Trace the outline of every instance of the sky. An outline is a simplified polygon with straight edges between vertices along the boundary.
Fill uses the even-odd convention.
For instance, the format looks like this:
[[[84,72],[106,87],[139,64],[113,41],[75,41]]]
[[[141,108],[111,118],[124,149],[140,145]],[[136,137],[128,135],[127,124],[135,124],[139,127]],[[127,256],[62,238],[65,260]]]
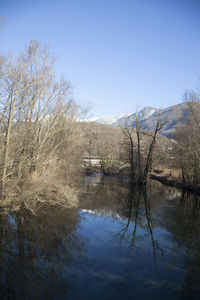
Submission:
[[[16,54],[25,47],[32,38],[39,40],[43,44],[49,45],[51,51],[57,58],[55,66],[56,74],[63,76],[72,83],[75,98],[81,105],[91,107],[90,116],[98,116],[119,115],[127,112],[132,113],[146,106],[161,108],[177,104],[183,101],[183,94],[186,89],[195,89],[199,82],[200,70],[200,0],[33,0],[0,0],[0,15],[5,21],[5,27],[0,33],[0,47],[3,52]]]

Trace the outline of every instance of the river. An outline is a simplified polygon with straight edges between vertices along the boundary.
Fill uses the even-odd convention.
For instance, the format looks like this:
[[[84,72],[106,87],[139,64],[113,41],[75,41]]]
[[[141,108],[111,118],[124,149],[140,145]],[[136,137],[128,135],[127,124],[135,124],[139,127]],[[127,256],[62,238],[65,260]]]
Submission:
[[[84,178],[80,185],[80,203],[77,209],[67,209],[52,207],[41,211],[35,216],[25,211],[0,215],[0,299],[96,299],[119,300],[144,299],[200,299],[200,197],[164,186],[156,182],[151,182],[146,189],[139,188],[129,185],[126,180],[116,177],[107,177],[97,174]]]

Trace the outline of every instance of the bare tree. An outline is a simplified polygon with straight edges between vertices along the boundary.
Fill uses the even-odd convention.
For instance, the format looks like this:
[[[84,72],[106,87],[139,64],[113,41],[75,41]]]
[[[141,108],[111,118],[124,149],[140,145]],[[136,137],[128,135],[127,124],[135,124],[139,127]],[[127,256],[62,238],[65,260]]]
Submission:
[[[16,64],[17,65],[12,65],[11,62],[8,66],[8,70],[6,75],[4,78],[3,89],[4,87],[4,99],[3,108],[4,116],[2,116],[6,122],[5,127],[5,137],[4,146],[3,163],[2,186],[3,191],[7,175],[7,172],[9,161],[11,131],[12,127],[13,119],[17,104],[19,95],[23,89],[24,89],[22,84],[23,80],[23,76],[26,68],[25,62],[20,59],[19,59]]]
[[[80,129],[77,125],[77,118],[80,111],[80,106],[74,101],[70,83],[64,80],[56,81],[54,71],[54,58],[49,52],[47,48],[42,46],[38,41],[32,40],[28,46],[16,59],[0,60],[1,83],[0,88],[1,99],[0,108],[1,112],[0,117],[0,129],[2,145],[0,149],[0,165],[1,187],[1,194],[6,195],[8,190],[16,188],[18,191],[22,192],[24,184],[29,180],[32,182],[36,177],[46,181],[59,182],[66,182],[67,175],[71,172],[78,160],[78,149]]]
[[[187,184],[198,185],[200,182],[200,150],[199,146],[200,142],[200,90],[198,89],[195,91],[187,91],[184,95],[184,100],[186,101],[186,105],[187,121],[185,125],[177,127],[176,134],[177,141],[176,150],[175,155],[176,153],[176,159],[177,167],[180,168],[182,175],[182,183]]]
[[[101,167],[103,174],[108,175],[113,174],[117,168],[117,165],[119,165],[119,158],[118,160],[116,149],[114,149],[114,145],[110,143],[106,143],[105,145],[98,150],[98,154],[100,161]]]
[[[130,175],[131,181],[138,184],[146,185],[147,181],[147,177],[151,169],[153,161],[153,156],[156,142],[156,138],[158,133],[163,127],[167,123],[160,120],[160,113],[158,113],[155,129],[153,133],[152,138],[150,142],[149,147],[142,145],[141,141],[141,137],[142,133],[139,125],[139,120],[136,115],[136,129],[130,128],[128,127],[122,128],[123,144],[126,159],[129,163],[130,169],[131,170]],[[143,138],[144,140],[144,135]],[[147,149],[148,147],[148,152]],[[147,150],[147,154],[146,153]]]
[[[153,154],[156,142],[156,137],[158,133],[163,127],[166,123],[166,121],[162,122],[160,118],[160,113],[158,113],[158,116],[156,126],[154,131],[153,136],[151,143],[149,147],[148,155],[147,156],[144,170],[143,175],[142,183],[145,184],[147,183],[147,177],[152,165],[153,159]]]
[[[132,128],[126,127],[124,128],[122,128],[123,144],[125,152],[125,162],[128,162],[130,166],[130,177],[131,181],[135,181],[135,162],[134,147],[133,130]]]
[[[141,158],[141,147],[140,132],[139,121],[137,113],[136,115],[136,126],[137,142],[137,157],[138,173],[138,182],[141,182],[142,178],[142,173]]]

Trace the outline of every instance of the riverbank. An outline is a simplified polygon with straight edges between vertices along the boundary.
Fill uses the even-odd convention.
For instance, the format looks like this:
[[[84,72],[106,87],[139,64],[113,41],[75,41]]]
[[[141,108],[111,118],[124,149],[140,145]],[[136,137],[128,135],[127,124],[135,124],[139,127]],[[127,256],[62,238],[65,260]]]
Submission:
[[[155,170],[150,173],[149,176],[150,179],[159,181],[163,184],[170,186],[179,188],[185,190],[195,193],[200,194],[200,186],[196,185],[186,184],[182,183],[180,174],[181,173],[176,170],[164,169],[166,170]],[[130,171],[129,167],[126,166],[116,171],[116,170],[103,175],[114,176],[123,176],[127,177],[130,175]],[[89,168],[85,168],[85,174],[88,175],[95,173],[102,173],[102,169],[99,167],[91,167]]]
[[[152,172],[150,175],[150,178],[154,180],[156,180],[166,185],[175,187],[195,193],[200,194],[200,186],[188,184],[185,184],[180,181],[180,177],[178,176],[171,175],[171,173],[166,174],[166,173],[157,174]]]

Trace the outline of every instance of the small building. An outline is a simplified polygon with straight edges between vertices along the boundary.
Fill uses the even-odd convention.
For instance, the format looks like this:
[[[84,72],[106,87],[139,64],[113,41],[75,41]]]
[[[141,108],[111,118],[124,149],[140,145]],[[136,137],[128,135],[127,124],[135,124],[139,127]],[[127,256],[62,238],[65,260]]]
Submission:
[[[98,166],[99,167],[101,166],[100,162],[100,158],[96,156],[84,156],[86,157],[82,157],[82,163],[84,167],[94,167]]]

